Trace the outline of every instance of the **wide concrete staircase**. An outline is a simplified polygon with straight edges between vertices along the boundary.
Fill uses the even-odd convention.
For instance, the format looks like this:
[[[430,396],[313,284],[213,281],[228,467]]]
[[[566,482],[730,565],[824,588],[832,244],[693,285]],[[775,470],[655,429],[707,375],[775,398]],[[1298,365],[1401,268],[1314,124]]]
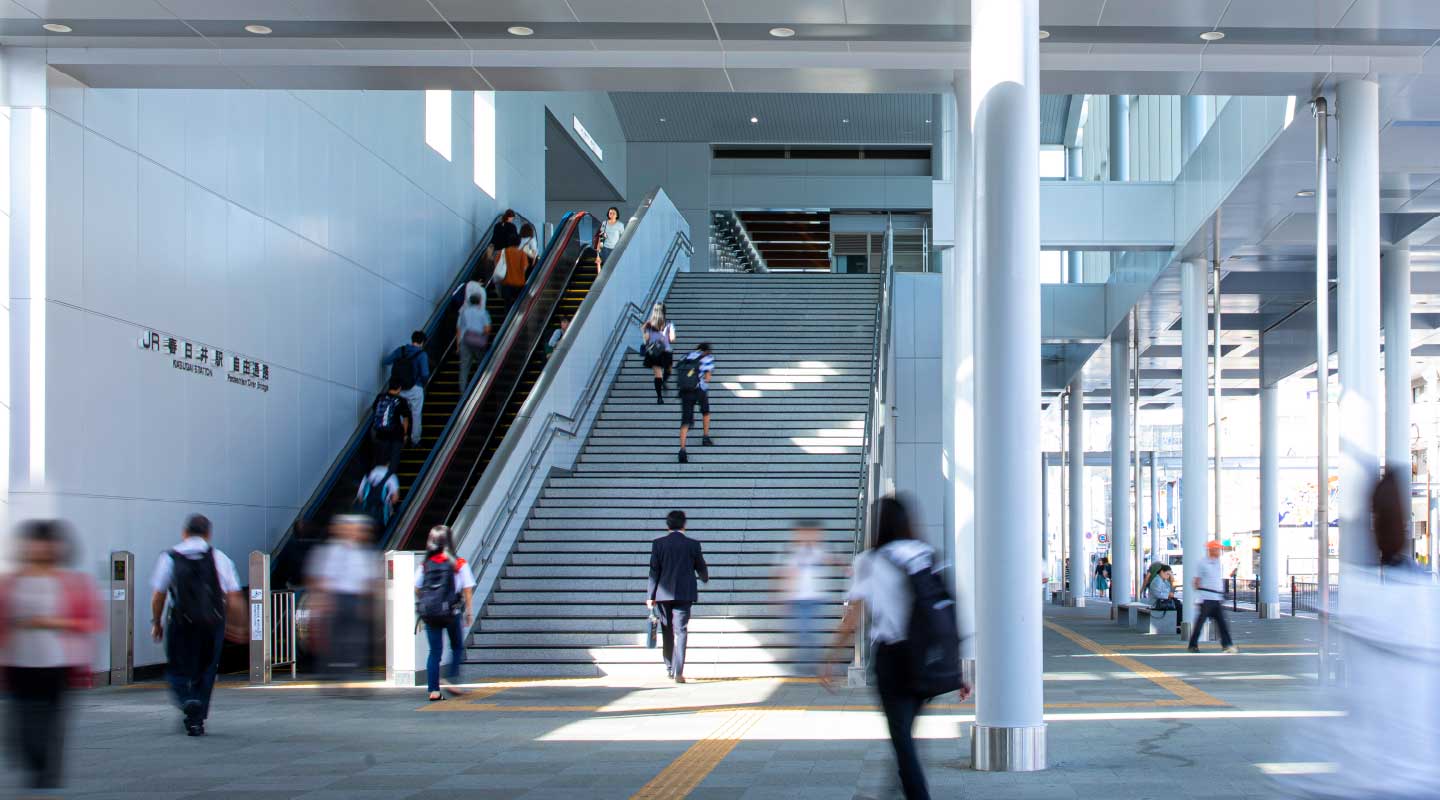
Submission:
[[[643,648],[649,541],[665,532],[664,517],[672,507],[687,511],[690,534],[702,543],[711,574],[691,622],[686,675],[695,678],[801,674],[813,671],[822,650],[796,646],[777,575],[789,545],[791,522],[802,517],[822,521],[828,548],[846,564],[853,555],[880,291],[877,275],[684,274],[677,278],[665,303],[678,332],[677,361],[697,342],[711,342],[717,365],[711,393],[715,447],[701,447],[698,424],[690,443],[690,464],[676,463],[679,405],[668,383],[664,406],[655,403],[651,374],[634,352],[628,355],[572,474],[551,478],[531,514],[471,639],[467,660],[474,674],[490,676],[663,675],[660,652]],[[829,600],[823,614],[826,637],[841,615],[846,569],[837,564],[822,581]]]

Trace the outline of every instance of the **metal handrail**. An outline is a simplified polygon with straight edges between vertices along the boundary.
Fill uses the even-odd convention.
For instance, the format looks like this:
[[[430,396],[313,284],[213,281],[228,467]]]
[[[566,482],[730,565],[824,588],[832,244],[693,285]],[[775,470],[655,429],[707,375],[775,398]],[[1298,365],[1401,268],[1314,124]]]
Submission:
[[[526,293],[517,306],[511,309],[498,341],[493,344],[482,363],[480,375],[474,379],[462,406],[452,417],[440,435],[439,444],[429,455],[421,468],[419,484],[411,489],[389,533],[386,548],[391,549],[402,545],[426,504],[432,500],[441,476],[446,472],[460,447],[480,405],[486,398],[508,356],[520,335],[521,321],[530,313],[564,253],[565,245],[574,236],[581,220],[589,216],[586,212],[572,212],[563,218],[546,250],[542,266],[527,279]]]
[[[524,468],[517,473],[506,488],[500,511],[485,530],[472,561],[482,571],[493,559],[500,532],[506,529],[519,511],[523,490],[533,479],[550,444],[558,437],[576,438],[579,433],[579,422],[587,417],[602,397],[603,378],[613,357],[629,333],[647,318],[654,303],[659,301],[675,274],[678,255],[694,253],[689,236],[682,231],[676,234],[661,268],[654,279],[643,304],[627,303],[610,333],[601,357],[596,360],[573,409],[564,415],[553,411],[544,418],[543,441],[531,444]],[[530,397],[540,397],[569,351],[570,337],[566,336],[552,357]],[[461,546],[465,543],[471,522],[482,503],[468,503],[453,528],[460,533]],[[507,436],[491,463],[505,463],[513,456],[521,435]],[[487,471],[471,497],[487,497],[494,489],[499,473]],[[576,318],[581,325],[589,311],[588,296]],[[591,298],[600,293],[592,288]]]
[[[297,591],[271,591],[271,668],[289,666],[292,679],[296,677],[298,661],[298,647],[296,609]]]

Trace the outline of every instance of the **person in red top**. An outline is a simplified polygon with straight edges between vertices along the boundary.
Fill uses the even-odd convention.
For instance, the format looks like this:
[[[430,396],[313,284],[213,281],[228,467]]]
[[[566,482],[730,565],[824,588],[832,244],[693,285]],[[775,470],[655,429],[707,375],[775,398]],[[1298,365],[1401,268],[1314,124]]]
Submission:
[[[472,622],[472,597],[476,582],[465,560],[454,555],[451,528],[441,525],[431,529],[427,538],[426,557],[416,569],[415,584],[418,611],[425,626],[429,651],[427,661],[427,683],[431,702],[441,700],[440,685],[440,666],[445,637],[450,640],[451,660],[446,671],[447,690],[455,696],[463,693],[452,686],[459,674],[464,650],[463,639]]]
[[[19,569],[0,581],[0,659],[4,665],[14,735],[9,737],[17,760],[26,770],[30,788],[45,790],[60,787],[65,730],[65,696],[68,688],[89,685],[93,658],[92,635],[103,628],[97,589],[88,575],[66,568],[72,551],[66,523],[58,520],[29,520],[18,526]]]

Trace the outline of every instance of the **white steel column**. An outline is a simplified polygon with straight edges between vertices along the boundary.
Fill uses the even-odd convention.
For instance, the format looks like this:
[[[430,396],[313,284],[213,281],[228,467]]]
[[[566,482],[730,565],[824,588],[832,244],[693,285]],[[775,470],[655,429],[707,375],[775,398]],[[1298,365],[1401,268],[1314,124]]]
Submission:
[[[1130,181],[1130,132],[1129,128],[1130,108],[1130,95],[1111,95],[1109,100],[1109,177],[1111,181]]]
[[[1112,612],[1131,600],[1131,566],[1133,558],[1130,547],[1133,524],[1130,502],[1131,465],[1130,350],[1130,326],[1128,315],[1110,337],[1110,367],[1111,479],[1111,524],[1109,550],[1112,574],[1111,586]]]
[[[1157,477],[1157,466],[1156,462],[1157,452],[1153,445],[1149,455],[1150,464],[1149,471],[1149,494],[1150,498],[1149,519],[1149,541],[1150,553],[1147,568],[1150,562],[1158,561],[1160,559],[1158,525],[1160,518],[1158,503],[1159,499]]]
[[[1194,565],[1204,556],[1205,543],[1209,538],[1207,522],[1209,493],[1207,467],[1209,454],[1207,370],[1207,318],[1206,299],[1207,265],[1203,259],[1186,260],[1181,266],[1182,316],[1182,488],[1181,522],[1183,565]],[[1183,632],[1188,635],[1197,607],[1194,590],[1186,586],[1183,595],[1185,603]]]
[[[1067,475],[1069,489],[1068,550],[1070,580],[1066,595],[1066,606],[1084,607],[1085,603],[1088,562],[1084,536],[1086,520],[1084,391],[1082,379],[1078,376],[1069,385],[1068,424],[1069,471]]]
[[[1184,161],[1189,158],[1202,140],[1206,129],[1205,122],[1205,97],[1198,95],[1183,95],[1181,99],[1181,151],[1182,167]]]
[[[1384,361],[1385,385],[1385,463],[1387,467],[1399,466],[1403,480],[1409,483],[1411,476],[1410,408],[1412,401],[1410,352],[1411,267],[1409,249],[1396,247],[1385,250],[1382,261],[1382,312],[1385,334]]]
[[[1078,250],[1070,250],[1065,253],[1066,283],[1083,283],[1083,253]],[[1081,180],[1083,176],[1083,170],[1082,149],[1077,146],[1066,148],[1067,164],[1066,175],[1068,180]]]
[[[1035,587],[1040,550],[1035,534],[1039,526],[1040,380],[1039,183],[1039,0],[972,0],[971,103],[975,147],[977,306],[976,418],[985,422],[976,426],[976,474],[977,678],[979,687],[972,741],[974,768],[989,771],[1032,771],[1046,768],[1042,681],[1042,604]]]
[[[1337,98],[1338,170],[1337,193],[1337,290],[1340,452],[1339,478],[1341,507],[1340,557],[1342,564],[1359,565],[1373,561],[1370,539],[1370,491],[1378,476],[1382,447],[1380,351],[1380,245],[1378,84],[1368,80],[1349,80],[1339,83]],[[1348,601],[1341,592],[1341,613]]]
[[[1278,391],[1275,385],[1260,388],[1260,439],[1259,470],[1261,558],[1259,580],[1259,614],[1262,619],[1276,619],[1280,618],[1279,593],[1279,575],[1280,543],[1279,538]],[[1264,352],[1262,347],[1261,358],[1263,375]]]

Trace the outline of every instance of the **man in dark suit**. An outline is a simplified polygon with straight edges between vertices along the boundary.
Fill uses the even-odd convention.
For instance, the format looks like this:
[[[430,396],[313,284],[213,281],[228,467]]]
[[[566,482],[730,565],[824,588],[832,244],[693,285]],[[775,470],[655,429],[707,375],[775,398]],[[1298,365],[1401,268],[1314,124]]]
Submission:
[[[652,541],[646,606],[651,608],[658,607],[662,636],[663,655],[668,675],[678,683],[685,683],[683,672],[689,618],[692,604],[698,600],[697,575],[700,582],[709,582],[708,569],[703,557],[700,544],[685,535],[687,520],[683,511],[673,510],[667,516],[668,534]]]

